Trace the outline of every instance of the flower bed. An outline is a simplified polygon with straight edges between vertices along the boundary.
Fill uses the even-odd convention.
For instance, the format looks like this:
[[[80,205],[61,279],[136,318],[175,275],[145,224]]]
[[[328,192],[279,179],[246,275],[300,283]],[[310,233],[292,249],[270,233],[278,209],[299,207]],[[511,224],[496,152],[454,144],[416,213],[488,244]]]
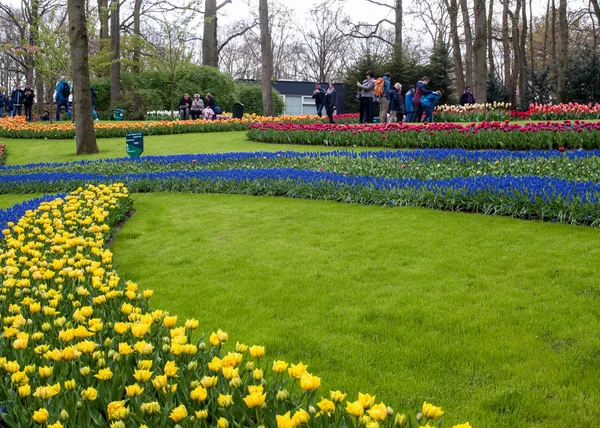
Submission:
[[[40,173],[78,172],[104,175],[195,170],[259,169],[288,168],[355,175],[391,178],[437,179],[488,175],[495,176],[529,176],[551,177],[577,181],[591,181],[600,184],[600,150],[551,151],[513,151],[503,150],[471,151],[460,149],[423,149],[425,150],[356,152],[350,151],[300,152],[250,152],[215,154],[189,154],[183,155],[131,157],[104,160],[7,166],[0,169],[0,176]]]
[[[596,120],[600,119],[600,104],[596,103],[582,104],[577,103],[559,104],[558,105],[534,103],[530,105],[526,113],[528,119],[533,120]]]
[[[112,227],[123,218],[131,206],[128,191],[122,184],[80,188],[68,196],[41,203],[38,209],[27,213],[3,232],[4,239],[0,245],[3,278],[0,310],[4,333],[1,338],[0,370],[4,373],[0,386],[0,418],[10,426],[39,425],[55,428],[67,426],[156,427],[177,425],[183,427],[199,426],[299,427],[358,426],[377,427],[381,422],[389,426],[441,425],[443,412],[440,408],[425,402],[417,415],[407,417],[365,393],[352,398],[340,391],[332,391],[319,399],[320,378],[308,372],[306,364],[267,360],[264,346],[229,345],[229,335],[221,330],[193,341],[193,333],[200,325],[194,318],[178,324],[178,317],[148,306],[153,293],[119,277],[113,266],[112,253],[104,246]],[[466,423],[454,427],[471,427]]]
[[[123,137],[130,132],[142,132],[146,135],[158,135],[192,133],[242,131],[247,130],[249,125],[253,123],[264,122],[276,123],[281,122],[304,123],[313,123],[322,122],[326,119],[311,115],[296,116],[264,117],[255,115],[237,119],[223,119],[207,121],[203,120],[173,121],[164,120],[160,121],[134,122],[98,122],[94,124],[97,138],[110,138]],[[6,118],[0,119],[0,137],[30,139],[71,139],[75,137],[75,125],[70,122],[49,123],[45,122],[26,122],[24,116],[19,116],[15,118]],[[341,122],[352,122],[357,120],[358,115],[340,115]]]
[[[589,181],[580,182],[550,177],[523,176],[519,177],[482,175],[439,179],[399,178],[388,178],[368,176],[349,176],[341,173],[301,170],[289,168],[270,169],[245,169],[155,172],[109,175],[82,173],[38,173],[22,175],[5,175],[0,183],[0,193],[60,192],[88,183],[112,183],[123,182],[132,192],[169,192],[226,193],[293,197],[378,205],[397,206],[411,205],[437,209],[472,212],[593,226],[600,226],[600,184]]]
[[[250,140],[270,143],[289,144],[408,148],[454,148],[477,149],[503,149],[524,150],[529,149],[572,148],[595,149],[600,148],[600,122],[565,121],[561,123],[551,122],[527,123],[523,125],[513,124],[507,121],[472,123],[467,125],[442,123],[426,124],[336,125],[323,124],[259,123],[250,125],[247,134]]]
[[[510,103],[493,102],[495,103],[477,104],[468,104],[463,106],[457,105],[441,105],[435,107],[435,122],[469,122],[492,121],[503,121],[511,119]]]

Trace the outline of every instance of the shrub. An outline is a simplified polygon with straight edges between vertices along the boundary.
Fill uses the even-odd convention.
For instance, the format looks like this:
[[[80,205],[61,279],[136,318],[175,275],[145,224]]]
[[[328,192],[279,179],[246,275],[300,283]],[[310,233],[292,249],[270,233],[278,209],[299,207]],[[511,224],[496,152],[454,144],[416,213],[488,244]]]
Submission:
[[[260,85],[254,84],[242,83],[237,85],[237,92],[239,101],[244,105],[245,113],[263,115],[264,113],[262,102],[262,89]],[[272,91],[272,97],[276,115],[279,115],[283,113],[285,108],[285,104],[279,93],[274,88]]]

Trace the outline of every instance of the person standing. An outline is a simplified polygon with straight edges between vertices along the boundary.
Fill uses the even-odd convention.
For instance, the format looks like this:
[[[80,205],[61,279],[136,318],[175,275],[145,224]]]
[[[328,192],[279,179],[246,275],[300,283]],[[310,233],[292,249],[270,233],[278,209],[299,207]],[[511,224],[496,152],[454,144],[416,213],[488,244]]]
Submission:
[[[466,86],[466,87],[465,91],[461,95],[459,100],[459,104],[462,106],[466,105],[475,104],[475,99],[473,95],[471,86]]]
[[[68,82],[63,78],[57,85],[55,96],[55,100],[57,104],[56,111],[56,121],[60,121],[61,106],[64,106],[70,120],[72,118],[72,114],[69,105],[69,98],[71,94],[71,87]]]
[[[390,83],[391,77],[391,73],[386,72],[382,79],[384,83],[384,95],[380,99],[380,119],[381,123],[387,123],[387,115],[390,108],[390,99],[391,81]]]
[[[400,83],[396,83],[390,90],[390,119],[389,123],[393,123],[402,122],[405,113],[405,109],[404,100],[402,94],[402,86]]]
[[[334,112],[337,108],[337,94],[334,85],[334,81],[329,81],[329,87],[325,94],[324,100],[326,112],[326,114],[329,119],[329,123],[334,124],[333,115]]]
[[[405,122],[413,122],[414,120],[415,112],[416,108],[414,104],[415,85],[410,85],[408,91],[405,96],[405,112],[406,116],[405,118]]]
[[[24,96],[24,91],[21,86],[18,82],[16,87],[13,91],[11,97],[11,101],[13,106],[12,113],[13,117],[21,115]]]
[[[31,123],[32,117],[32,109],[34,102],[35,94],[30,84],[27,84],[24,90],[24,94],[23,103],[25,111],[26,121]]]
[[[319,83],[316,83],[315,86],[312,97],[315,101],[316,108],[318,117],[322,117],[322,111],[325,104],[325,92],[324,90]]]
[[[413,102],[415,106],[415,110],[414,119],[415,122],[421,122],[423,113],[423,109],[421,105],[421,98],[433,93],[433,91],[428,89],[425,86],[429,84],[429,79],[426,75],[417,83],[414,97]]]
[[[4,87],[0,87],[0,118],[2,118],[5,105],[7,98],[5,94],[4,93],[5,89]]]
[[[359,88],[360,108],[360,114],[359,123],[372,123],[372,103],[374,95],[374,88],[375,84],[374,73],[371,69],[366,72],[366,79],[362,83],[357,81],[357,87]]]

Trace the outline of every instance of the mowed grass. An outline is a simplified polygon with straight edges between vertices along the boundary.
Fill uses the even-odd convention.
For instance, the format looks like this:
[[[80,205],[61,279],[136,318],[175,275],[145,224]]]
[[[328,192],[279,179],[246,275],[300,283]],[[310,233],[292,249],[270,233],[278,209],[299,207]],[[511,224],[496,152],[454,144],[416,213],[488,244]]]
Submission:
[[[445,426],[470,421],[473,427],[572,427],[595,426],[600,418],[600,322],[599,230],[595,229],[466,214],[439,212],[416,208],[386,208],[313,201],[231,195],[135,194],[135,213],[118,234],[112,246],[119,275],[155,292],[151,305],[178,315],[180,324],[192,316],[200,321],[200,331],[208,333],[222,327],[231,337],[226,349],[232,350],[237,342],[266,345],[268,363],[278,359],[308,364],[311,372],[323,378],[321,395],[338,388],[354,397],[360,391],[378,395],[376,399],[406,412],[416,411],[425,399],[443,407],[447,416]]]
[[[336,147],[297,145],[271,144],[254,142],[247,140],[245,132],[216,132],[214,133],[182,134],[176,135],[150,136],[144,137],[144,152],[141,156],[206,153],[218,153],[248,151],[284,151],[288,150],[305,151],[344,150],[344,148]],[[7,165],[47,162],[67,162],[79,160],[87,160],[126,157],[125,145],[125,138],[97,139],[100,154],[76,156],[75,152],[76,148],[75,140],[48,140],[0,139],[0,143],[5,143],[7,147]],[[359,151],[370,150],[381,150],[385,148],[377,148],[351,147],[346,149]]]

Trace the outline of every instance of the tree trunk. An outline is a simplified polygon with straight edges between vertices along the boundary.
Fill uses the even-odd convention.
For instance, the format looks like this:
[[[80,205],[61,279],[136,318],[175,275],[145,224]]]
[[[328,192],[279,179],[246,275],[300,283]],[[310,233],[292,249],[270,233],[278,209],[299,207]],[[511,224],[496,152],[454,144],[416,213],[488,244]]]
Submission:
[[[392,61],[395,63],[400,64],[402,60],[403,52],[403,24],[402,20],[403,10],[403,5],[402,0],[396,0],[394,9],[395,13],[394,28],[395,34],[395,38],[393,48],[393,56]]]
[[[218,67],[218,57],[217,34],[217,9],[216,0],[206,0],[205,3],[204,26],[202,46],[202,64],[206,66]]]
[[[88,55],[88,38],[86,17],[85,10],[85,3],[77,0],[68,0],[68,6],[70,45],[71,64],[73,77],[74,109],[74,114],[76,118],[76,151],[77,155],[84,154],[99,153],[99,149],[96,142],[92,113]]]
[[[468,7],[467,0],[460,0],[460,4],[462,12],[465,42],[465,77],[467,85],[473,85],[473,43],[470,20]]]
[[[566,86],[566,78],[568,62],[568,30],[567,7],[567,0],[560,0],[558,16],[560,37],[560,46],[558,54],[558,68],[557,91],[557,100],[559,103],[563,103],[567,101]]]
[[[511,97],[512,91],[511,55],[509,35],[509,0],[503,0],[502,27],[502,42],[503,48],[504,70],[504,84],[505,96]]]
[[[42,114],[45,111],[44,83],[43,79],[39,73],[36,73],[35,85],[36,89],[37,109],[38,114]]]
[[[458,32],[458,5],[457,0],[445,0],[446,7],[447,7],[450,19],[450,25],[453,54],[453,58],[455,73],[457,90],[459,94],[463,93],[465,89],[464,71],[463,68],[461,51],[460,38]]]
[[[593,6],[594,13],[599,22],[600,22],[600,5],[598,1],[599,0],[590,0]]]
[[[473,46],[474,66],[474,79],[473,90],[475,98],[484,103],[487,102],[487,80],[488,76],[487,69],[487,57],[486,53],[487,49],[487,25],[486,4],[485,0],[474,0],[475,32],[475,37]]]
[[[520,66],[521,70],[519,74],[519,87],[521,103],[521,108],[525,110],[529,102],[529,92],[528,88],[529,74],[529,70],[527,62],[526,45],[528,29],[527,12],[527,0],[522,0],[522,26],[520,44]]]
[[[135,0],[133,15],[134,16],[133,43],[133,52],[132,59],[133,65],[132,69],[134,73],[139,73],[140,71],[141,44],[141,12],[142,0]]]
[[[112,9],[111,16],[111,49],[112,53],[111,58],[110,76],[111,90],[111,103],[117,103],[121,97],[121,84],[120,80],[121,76],[120,49],[120,13],[119,0],[112,0],[111,9]]]
[[[264,114],[266,116],[273,116],[275,115],[272,97],[272,85],[271,80],[273,72],[273,53],[269,28],[268,0],[259,0],[259,10],[261,54],[261,61],[262,65],[261,69],[262,99]]]
[[[532,6],[533,0],[529,0],[529,51],[530,55],[529,66],[532,74],[535,69],[535,59],[534,38],[534,30],[533,15]]]
[[[489,0],[489,6],[487,22],[487,49],[488,53],[489,73],[495,79],[496,70],[493,52],[493,6],[494,0]]]
[[[556,45],[557,41],[556,28],[556,11],[555,0],[552,0],[552,12],[551,17],[552,21],[551,28],[552,50],[552,63],[555,64],[557,63],[557,56]]]
[[[520,52],[520,36],[519,23],[521,11],[521,0],[516,0],[516,7],[515,12],[512,17],[512,36],[514,55],[511,84],[511,103],[513,108],[517,108],[517,98],[516,94],[519,80],[519,76],[521,69],[521,65],[520,63],[522,56]]]
[[[99,36],[101,40],[105,40],[109,38],[109,33],[108,10],[108,0],[98,0],[98,6],[100,26],[100,32]]]
[[[547,3],[546,13],[545,20],[544,36],[543,49],[543,53],[542,55],[543,59],[543,63],[546,64],[547,62],[548,49],[549,29],[550,24],[549,20],[550,14],[550,0],[548,0]]]

